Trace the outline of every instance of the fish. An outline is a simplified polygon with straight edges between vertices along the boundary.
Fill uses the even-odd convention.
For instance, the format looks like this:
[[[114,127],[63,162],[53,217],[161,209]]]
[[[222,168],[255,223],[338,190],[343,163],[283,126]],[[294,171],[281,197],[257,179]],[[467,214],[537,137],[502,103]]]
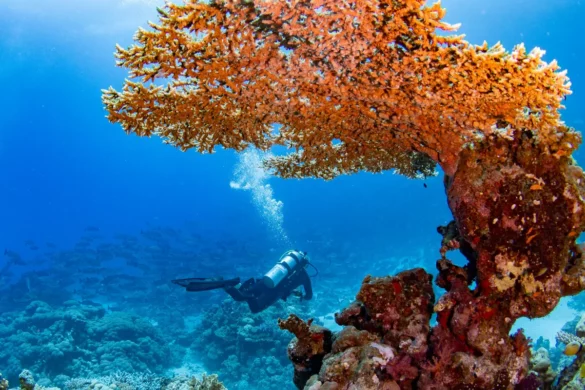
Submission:
[[[582,350],[583,346],[581,343],[577,342],[572,342],[568,344],[567,345],[564,351],[564,354],[568,356],[572,356],[576,355]]]

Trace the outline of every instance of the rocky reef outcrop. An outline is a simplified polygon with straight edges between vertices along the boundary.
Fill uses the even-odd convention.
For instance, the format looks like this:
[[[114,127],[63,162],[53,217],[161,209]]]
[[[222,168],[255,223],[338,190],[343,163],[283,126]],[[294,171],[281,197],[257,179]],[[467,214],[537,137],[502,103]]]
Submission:
[[[585,212],[583,197],[585,181],[582,170],[566,157],[563,151],[538,143],[531,132],[519,131],[508,139],[497,137],[471,145],[461,152],[455,173],[445,176],[445,186],[454,221],[437,229],[443,237],[436,284],[447,291],[435,305],[430,275],[421,269],[403,272],[393,277],[378,278],[366,277],[354,303],[337,315],[337,324],[351,327],[348,333],[367,332],[356,345],[345,348],[344,332],[334,337],[331,350],[324,355],[321,365],[306,383],[295,382],[299,388],[312,389],[445,389],[529,389],[539,383],[536,375],[529,375],[531,353],[528,341],[521,331],[509,335],[514,323],[520,317],[536,318],[546,316],[557,304],[562,296],[573,295],[585,289],[585,272],[583,252],[575,243],[576,236],[584,230]],[[463,268],[454,264],[446,257],[449,250],[460,250],[469,262]],[[298,345],[310,343],[310,332],[293,332],[299,340],[292,342]],[[579,142],[574,134],[567,134],[563,143]],[[433,311],[437,316],[437,325],[431,328],[429,322]],[[298,371],[300,356],[295,356],[294,364]]]
[[[317,389],[349,388],[372,389],[384,388],[395,389],[412,387],[424,365],[429,351],[428,338],[434,299],[431,275],[421,268],[400,273],[394,277],[373,278],[369,276],[365,279],[355,302],[336,316],[336,323],[347,326],[335,336],[324,328],[303,322],[294,315],[279,323],[281,327],[294,333],[296,337],[289,345],[289,356],[295,365],[295,383],[298,388]]]

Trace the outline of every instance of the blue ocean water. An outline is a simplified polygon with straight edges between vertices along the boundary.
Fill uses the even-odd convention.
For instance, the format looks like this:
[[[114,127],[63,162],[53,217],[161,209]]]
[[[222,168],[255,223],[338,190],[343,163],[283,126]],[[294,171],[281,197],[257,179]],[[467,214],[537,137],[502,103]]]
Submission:
[[[0,0],[0,167],[2,174],[0,187],[0,284],[0,347],[0,371],[13,379],[20,369],[29,368],[48,385],[63,385],[70,378],[107,376],[119,369],[164,375],[173,369],[218,372],[229,388],[276,388],[282,379],[293,389],[284,343],[274,351],[262,337],[290,338],[279,334],[273,321],[287,311],[286,305],[296,305],[297,310],[330,325],[332,313],[344,307],[353,297],[367,272],[384,275],[419,265],[433,271],[441,240],[435,228],[450,221],[441,175],[424,181],[410,180],[388,172],[377,175],[363,173],[332,180],[286,180],[270,177],[255,167],[253,154],[243,156],[221,149],[211,156],[179,151],[155,138],[147,139],[125,134],[119,126],[108,123],[101,101],[101,88],[122,86],[126,71],[115,67],[113,53],[116,43],[128,47],[137,28],[156,18],[157,0]],[[579,0],[515,1],[443,0],[449,22],[462,24],[460,31],[473,43],[501,41],[508,50],[523,41],[528,49],[538,46],[546,50],[545,60],[557,59],[562,68],[568,69],[574,93],[566,100],[565,122],[581,131],[585,126],[585,34],[581,25],[585,17],[585,3]],[[320,274],[313,279],[315,298],[309,302],[287,302],[264,318],[250,319],[242,306],[224,302],[224,293],[186,294],[168,281],[174,278],[197,276],[257,276],[271,267],[283,251],[292,248],[308,251]],[[523,324],[531,337],[550,337],[577,314],[564,302],[558,316]],[[121,334],[111,335],[95,330],[80,339],[66,336],[76,326],[68,322],[73,310],[95,329],[108,328],[107,321],[117,324]],[[54,317],[35,325],[36,333],[27,328],[28,344],[15,341],[16,317],[32,319],[36,313],[55,312]],[[231,349],[243,335],[228,320],[241,320],[254,327],[252,341]],[[113,353],[101,355],[96,362],[75,349],[96,349],[109,344]],[[263,367],[259,378],[243,378],[256,367]],[[138,340],[149,337],[155,346],[146,347]],[[578,162],[584,160],[582,148],[575,156]],[[221,336],[205,335],[205,327]],[[52,347],[36,348],[35,343],[45,343]],[[65,320],[64,331],[54,324]],[[119,345],[129,339],[134,347]]]

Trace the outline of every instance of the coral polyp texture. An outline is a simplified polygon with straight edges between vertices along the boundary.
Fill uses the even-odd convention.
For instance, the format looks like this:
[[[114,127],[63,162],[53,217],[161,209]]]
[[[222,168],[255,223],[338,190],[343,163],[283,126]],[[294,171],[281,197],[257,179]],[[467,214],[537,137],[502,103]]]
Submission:
[[[339,322],[349,327],[342,345],[360,344],[324,356],[321,370],[305,385],[314,390],[327,382],[372,389],[385,380],[390,387],[434,389],[530,387],[536,376],[528,376],[530,349],[521,332],[508,336],[516,318],[546,316],[563,296],[577,294],[585,288],[583,255],[575,240],[585,228],[584,174],[570,156],[582,141],[579,133],[563,124],[559,112],[570,89],[569,80],[554,61],[544,62],[542,49],[527,50],[520,44],[509,53],[500,45],[473,45],[452,32],[458,28],[443,21],[446,11],[437,3],[428,5],[423,1],[269,1],[251,0],[199,2],[188,0],[182,5],[167,4],[149,30],[140,29],[135,36],[136,44],[126,49],[117,47],[118,65],[129,69],[131,75],[120,92],[110,88],[102,93],[109,120],[120,124],[126,132],[146,136],[156,135],[178,148],[210,152],[219,146],[241,151],[250,145],[264,150],[279,144],[292,152],[269,159],[264,163],[281,177],[317,177],[327,179],[361,170],[376,172],[392,169],[411,178],[432,175],[437,164],[444,170],[447,199],[455,221],[438,231],[443,235],[437,283],[447,291],[434,306],[439,323],[431,330],[429,278],[367,279],[356,304],[341,314]],[[449,250],[460,250],[470,263],[463,267],[454,266],[446,257]],[[302,369],[315,369],[314,355],[309,366]],[[377,313],[371,319],[363,311]],[[406,298],[414,295],[415,305]]]

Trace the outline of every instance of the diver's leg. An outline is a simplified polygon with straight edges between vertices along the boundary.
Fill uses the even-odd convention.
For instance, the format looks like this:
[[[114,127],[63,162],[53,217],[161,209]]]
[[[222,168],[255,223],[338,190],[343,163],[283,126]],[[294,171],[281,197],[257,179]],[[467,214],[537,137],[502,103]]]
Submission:
[[[260,312],[264,310],[273,304],[279,299],[279,295],[265,288],[263,291],[255,295],[253,299],[248,300],[248,304],[250,309],[252,313],[256,313]]]
[[[224,289],[234,300],[239,302],[248,300],[253,298],[254,294],[250,291],[255,284],[254,278],[251,278],[246,281],[237,287],[232,286],[224,287]]]
[[[259,305],[256,299],[251,299],[253,300],[248,300],[248,305],[251,312],[251,313],[255,314],[260,312],[264,310],[267,307],[263,307]]]
[[[234,300],[239,302],[248,300],[247,299],[247,298],[238,288],[234,287],[225,287],[224,289]]]

